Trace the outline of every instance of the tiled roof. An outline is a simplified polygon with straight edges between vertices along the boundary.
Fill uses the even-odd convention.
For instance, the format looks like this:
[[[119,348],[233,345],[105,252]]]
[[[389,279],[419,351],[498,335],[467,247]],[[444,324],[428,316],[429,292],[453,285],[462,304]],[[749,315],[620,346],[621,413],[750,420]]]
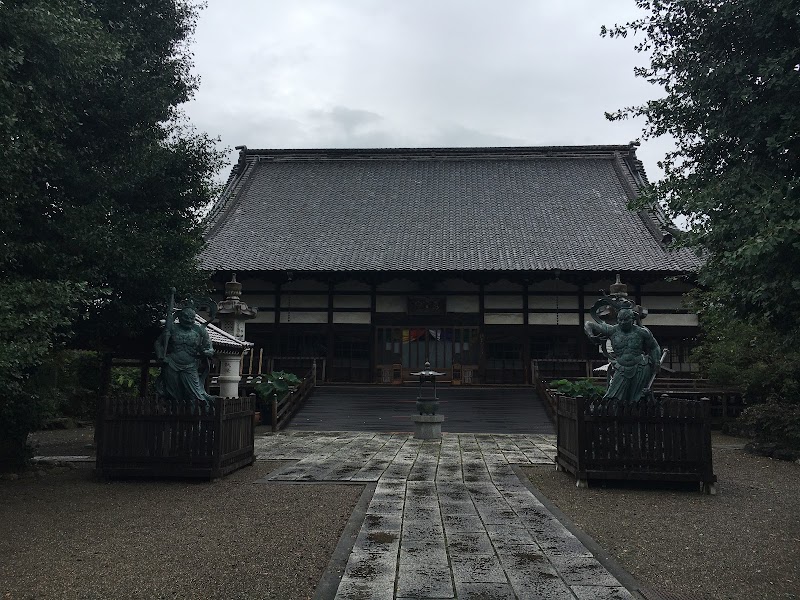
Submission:
[[[236,337],[211,323],[208,323],[206,326],[212,346],[217,350],[224,349],[239,351],[244,351],[245,349],[252,348],[254,344],[250,342],[238,340]],[[208,322],[201,316],[196,314],[195,319],[195,323],[202,326]]]
[[[224,193],[209,215],[206,250],[201,254],[201,266],[211,270],[371,271],[375,270],[504,271],[534,270],[593,271],[694,271],[699,261],[689,250],[667,250],[655,215],[631,212],[625,207],[645,179],[632,146],[582,146],[578,147],[349,150],[244,150]]]

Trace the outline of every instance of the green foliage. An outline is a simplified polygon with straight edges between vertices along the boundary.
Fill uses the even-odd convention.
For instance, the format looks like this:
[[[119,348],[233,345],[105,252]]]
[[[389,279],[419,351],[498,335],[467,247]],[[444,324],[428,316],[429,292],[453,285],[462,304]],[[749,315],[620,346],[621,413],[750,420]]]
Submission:
[[[800,351],[783,333],[775,331],[764,321],[743,321],[727,318],[723,315],[708,314],[699,344],[693,353],[693,360],[698,362],[701,370],[714,385],[732,387],[740,389],[748,403],[775,402],[800,403]]]
[[[603,387],[599,386],[589,379],[581,379],[573,381],[563,379],[551,381],[549,386],[568,396],[573,397],[581,396],[591,401],[597,400],[603,397],[606,391]]]
[[[672,217],[686,217],[690,228],[679,241],[702,252],[705,262],[699,277],[705,292],[701,299],[704,307],[722,306],[742,320],[758,312],[777,329],[796,328],[800,314],[800,105],[800,92],[800,14],[795,0],[637,0],[637,5],[648,14],[639,20],[601,32],[611,37],[625,37],[630,33],[644,36],[635,47],[650,56],[650,67],[638,68],[635,74],[664,89],[662,97],[606,115],[613,120],[639,116],[645,119],[644,139],[669,134],[675,138],[676,150],[668,154],[662,163],[666,177],[649,190],[642,202],[660,202]]]
[[[109,395],[116,398],[121,397],[135,398],[141,396],[139,391],[141,376],[141,371],[139,367],[114,367],[111,371],[111,377]],[[155,392],[155,382],[161,369],[155,368],[149,368],[148,375],[147,395],[153,395]]]
[[[791,404],[776,402],[771,402],[748,407],[737,421],[738,428],[761,442],[774,443],[783,448],[791,450],[795,453],[800,452],[800,403]]]
[[[661,163],[666,177],[648,188],[635,207],[658,203],[672,217],[683,217],[688,222],[688,232],[675,232],[678,244],[693,248],[704,258],[692,302],[703,327],[703,340],[696,356],[707,374],[718,384],[740,386],[749,401],[768,403],[747,412],[758,435],[784,437],[792,412],[772,408],[787,403],[797,406],[800,376],[800,250],[800,102],[800,13],[794,0],[635,0],[645,16],[626,24],[602,29],[601,35],[617,38],[640,35],[635,49],[649,56],[650,66],[636,69],[636,75],[661,88],[656,99],[606,115],[610,120],[644,117],[644,139],[671,134],[677,147]]]
[[[26,444],[27,434],[38,426],[45,408],[44,401],[30,380],[40,366],[63,342],[76,312],[70,305],[85,293],[85,287],[67,282],[51,283],[42,281],[10,280],[0,279],[0,470],[21,467],[29,453]]]
[[[274,398],[280,401],[289,393],[290,389],[299,385],[302,381],[296,375],[282,371],[274,371],[267,376],[265,381],[254,386],[256,392],[260,399],[266,402],[270,401]]]
[[[214,196],[213,176],[222,161],[211,139],[192,130],[183,120],[177,107],[190,98],[198,83],[190,73],[190,54],[185,46],[196,22],[196,7],[182,0],[148,0],[132,4],[111,0],[7,0],[0,3],[0,188],[3,205],[0,217],[0,397],[3,426],[21,432],[34,425],[42,408],[29,378],[46,356],[70,339],[72,344],[100,350],[111,346],[121,333],[140,331],[161,316],[157,303],[173,284],[181,296],[204,287],[205,279],[194,258],[204,242],[197,214]]]
[[[29,386],[40,399],[41,418],[68,417],[80,419],[91,419],[95,417],[100,384],[100,359],[96,352],[69,350],[62,350],[47,357],[31,376]]]

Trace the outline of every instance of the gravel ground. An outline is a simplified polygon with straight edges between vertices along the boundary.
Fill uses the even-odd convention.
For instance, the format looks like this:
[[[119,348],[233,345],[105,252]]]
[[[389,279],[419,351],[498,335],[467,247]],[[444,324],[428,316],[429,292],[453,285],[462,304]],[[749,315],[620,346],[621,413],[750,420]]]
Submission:
[[[213,598],[310,598],[360,494],[361,486],[250,484],[279,465],[262,461],[215,483],[95,480],[89,469],[53,468],[17,481],[0,481],[0,592],[12,598]],[[597,486],[579,490],[570,476],[545,466],[524,469],[534,485],[646,586],[697,600],[770,600],[800,598],[800,465],[745,454],[740,448],[745,440],[714,434],[714,468],[719,480],[717,496],[704,496],[692,489],[639,484]],[[39,455],[91,455],[92,428],[40,432],[31,436]]]
[[[94,445],[94,428],[90,426],[70,429],[58,429],[35,432],[29,435],[28,442],[34,449],[35,454],[41,456],[72,456],[89,455],[94,456],[95,452]]]
[[[252,467],[244,468],[218,482],[131,480],[96,480],[91,468],[44,467],[17,480],[0,480],[0,598],[235,598],[310,599],[361,493],[362,486],[259,484],[251,483],[279,466],[276,462],[258,462]],[[67,444],[68,433],[58,431],[39,435],[48,439],[46,455],[59,445],[66,454],[87,454],[80,441]],[[92,430],[71,430],[90,435]]]
[[[629,483],[578,489],[571,475],[548,468],[524,468],[533,484],[578,526],[586,532],[640,582],[662,592],[669,592],[697,600],[704,598],[727,600],[774,600],[800,597],[800,465],[749,455],[740,449],[745,440],[714,435],[714,469],[718,479],[716,496],[701,496],[693,485],[690,489]]]

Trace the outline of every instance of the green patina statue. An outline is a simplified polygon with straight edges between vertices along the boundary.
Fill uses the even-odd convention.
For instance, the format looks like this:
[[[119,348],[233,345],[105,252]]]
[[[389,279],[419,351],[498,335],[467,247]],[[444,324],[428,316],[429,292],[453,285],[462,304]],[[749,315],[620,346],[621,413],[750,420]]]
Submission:
[[[603,399],[623,403],[630,403],[651,397],[650,387],[660,367],[662,356],[660,347],[649,329],[635,323],[636,315],[632,308],[624,307],[617,312],[617,325],[610,325],[602,322],[596,316],[596,310],[591,312],[598,322],[585,322],[585,332],[592,341],[603,345],[604,351],[609,358],[608,388]]]
[[[155,351],[157,359],[162,362],[161,372],[156,381],[156,393],[172,405],[188,407],[193,414],[198,409],[208,411],[213,404],[214,397],[206,393],[204,383],[209,371],[209,359],[213,356],[214,352],[206,327],[196,323],[194,305],[191,301],[177,313],[177,323],[175,323],[174,307],[174,289],[173,289],[164,330],[155,343]]]

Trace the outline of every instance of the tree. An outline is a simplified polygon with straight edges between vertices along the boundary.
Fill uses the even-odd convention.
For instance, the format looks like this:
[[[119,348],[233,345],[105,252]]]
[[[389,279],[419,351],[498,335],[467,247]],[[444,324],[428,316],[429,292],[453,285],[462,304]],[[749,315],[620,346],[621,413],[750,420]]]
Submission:
[[[795,0],[637,0],[637,5],[649,14],[635,21],[600,32],[611,37],[626,37],[629,33],[643,35],[635,50],[650,54],[650,67],[636,69],[636,75],[664,89],[663,97],[607,115],[612,121],[641,115],[646,120],[644,139],[669,133],[676,139],[676,150],[668,154],[662,163],[666,177],[652,187],[644,200],[660,202],[672,216],[688,217],[689,229],[680,242],[703,251],[706,262],[700,273],[701,284],[710,291],[705,298],[706,305],[720,304],[744,319],[758,312],[775,325],[795,324],[800,313],[800,181],[800,40],[800,11]]]
[[[141,330],[159,316],[157,301],[173,285],[185,293],[205,286],[195,258],[203,243],[197,212],[214,197],[213,176],[223,160],[209,137],[192,131],[177,108],[191,97],[199,82],[190,73],[191,61],[187,46],[196,21],[196,8],[180,0],[144,0],[134,3],[123,0],[4,0],[0,5],[0,181],[3,205],[0,215],[0,361],[0,398],[3,423],[12,422],[11,413],[29,415],[33,399],[25,393],[32,374],[48,353],[68,339],[102,350],[121,332]]]
[[[710,375],[741,385],[751,401],[767,401],[777,406],[764,406],[748,412],[747,420],[762,432],[777,431],[775,414],[792,415],[796,432],[781,439],[800,440],[800,412],[787,404],[800,401],[795,393],[800,370],[796,348],[800,338],[800,105],[800,13],[796,0],[637,0],[636,5],[646,13],[641,19],[600,31],[602,35],[616,38],[631,34],[644,36],[634,48],[650,57],[650,67],[638,68],[635,74],[664,89],[662,97],[606,115],[610,120],[645,117],[644,139],[670,133],[677,147],[663,159],[664,179],[650,187],[640,201],[661,203],[670,216],[687,218],[688,231],[678,236],[678,243],[695,248],[704,258],[692,304],[701,316],[703,335],[698,354]],[[760,410],[767,421],[756,424]]]

